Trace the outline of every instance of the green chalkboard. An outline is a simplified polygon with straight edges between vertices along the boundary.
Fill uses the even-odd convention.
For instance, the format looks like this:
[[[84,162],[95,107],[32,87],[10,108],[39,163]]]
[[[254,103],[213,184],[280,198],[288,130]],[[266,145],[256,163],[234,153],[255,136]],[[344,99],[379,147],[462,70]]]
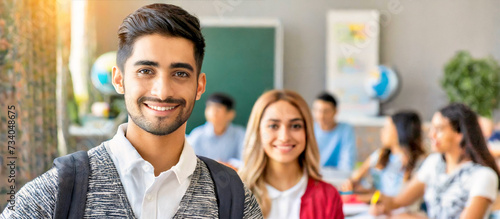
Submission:
[[[202,68],[202,72],[206,73],[207,80],[206,91],[196,103],[190,118],[188,120],[186,133],[189,133],[194,128],[205,123],[204,111],[206,98],[211,94],[215,92],[223,92],[228,94],[233,97],[235,101],[236,117],[233,122],[246,127],[247,122],[252,108],[256,100],[263,92],[274,88],[275,60],[275,40],[276,28],[270,27],[203,27],[202,29],[206,42],[205,56]]]

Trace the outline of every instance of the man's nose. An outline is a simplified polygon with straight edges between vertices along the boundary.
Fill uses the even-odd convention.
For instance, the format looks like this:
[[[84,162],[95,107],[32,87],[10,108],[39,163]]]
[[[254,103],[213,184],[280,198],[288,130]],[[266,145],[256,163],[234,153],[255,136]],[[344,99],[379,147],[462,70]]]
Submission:
[[[156,79],[151,90],[151,94],[154,96],[158,97],[159,99],[164,100],[169,96],[171,96],[172,93],[170,81],[166,78],[159,77],[157,80]]]

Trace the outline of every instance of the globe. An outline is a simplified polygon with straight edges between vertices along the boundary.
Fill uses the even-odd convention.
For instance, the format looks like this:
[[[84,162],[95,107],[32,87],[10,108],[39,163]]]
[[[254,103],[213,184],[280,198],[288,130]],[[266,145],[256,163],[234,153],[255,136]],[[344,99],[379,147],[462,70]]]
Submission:
[[[91,79],[93,84],[96,88],[98,90],[104,94],[110,95],[113,94],[117,94],[112,84],[112,69],[116,64],[116,53],[117,52],[113,51],[100,55],[94,63],[91,70]]]
[[[398,75],[395,71],[388,67],[383,65],[380,65],[373,71],[368,75],[367,82],[365,87],[367,92],[370,97],[380,100],[381,102],[385,102],[392,98],[392,97],[396,95],[399,90],[400,79]]]

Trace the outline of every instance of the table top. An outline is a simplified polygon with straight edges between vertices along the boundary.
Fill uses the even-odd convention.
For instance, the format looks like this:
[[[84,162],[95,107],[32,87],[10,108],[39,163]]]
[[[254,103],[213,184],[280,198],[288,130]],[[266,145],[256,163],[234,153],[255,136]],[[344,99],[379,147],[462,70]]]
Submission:
[[[344,204],[343,205],[343,210],[345,218],[346,219],[383,219],[388,218],[388,217],[384,215],[378,216],[374,216],[370,214],[369,213],[369,208],[370,208],[369,204],[361,203],[346,203]],[[406,212],[406,208],[400,208],[392,211],[391,215],[396,215],[401,214]]]
[[[350,178],[351,172],[339,170],[335,168],[327,167],[322,167],[320,171],[323,177],[322,179],[326,182],[332,184],[335,188],[339,189],[342,184]]]

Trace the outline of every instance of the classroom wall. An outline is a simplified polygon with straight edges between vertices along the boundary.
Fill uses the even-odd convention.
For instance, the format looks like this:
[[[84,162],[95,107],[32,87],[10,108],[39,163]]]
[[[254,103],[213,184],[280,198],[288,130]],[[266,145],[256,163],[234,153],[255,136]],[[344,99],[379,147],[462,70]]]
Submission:
[[[99,12],[96,16],[97,41],[97,52],[100,54],[117,48],[116,30],[124,17],[141,6],[154,2],[165,2],[178,5],[199,16],[218,16],[228,19],[232,17],[272,17],[281,19],[284,29],[284,88],[295,90],[302,94],[311,104],[316,94],[325,88],[326,24],[326,12],[331,9],[377,9],[389,17],[381,28],[380,49],[380,62],[395,67],[402,77],[403,85],[400,94],[382,107],[387,113],[404,107],[420,111],[425,120],[429,120],[434,112],[446,103],[447,99],[438,82],[442,76],[443,66],[454,54],[457,50],[463,49],[468,50],[475,56],[483,56],[491,54],[500,61],[500,1],[492,0],[483,0],[479,1],[465,0],[334,0],[327,1],[313,0],[200,0],[166,1],[147,1],[89,0],[91,6]],[[395,13],[390,13],[389,8],[396,8]]]

